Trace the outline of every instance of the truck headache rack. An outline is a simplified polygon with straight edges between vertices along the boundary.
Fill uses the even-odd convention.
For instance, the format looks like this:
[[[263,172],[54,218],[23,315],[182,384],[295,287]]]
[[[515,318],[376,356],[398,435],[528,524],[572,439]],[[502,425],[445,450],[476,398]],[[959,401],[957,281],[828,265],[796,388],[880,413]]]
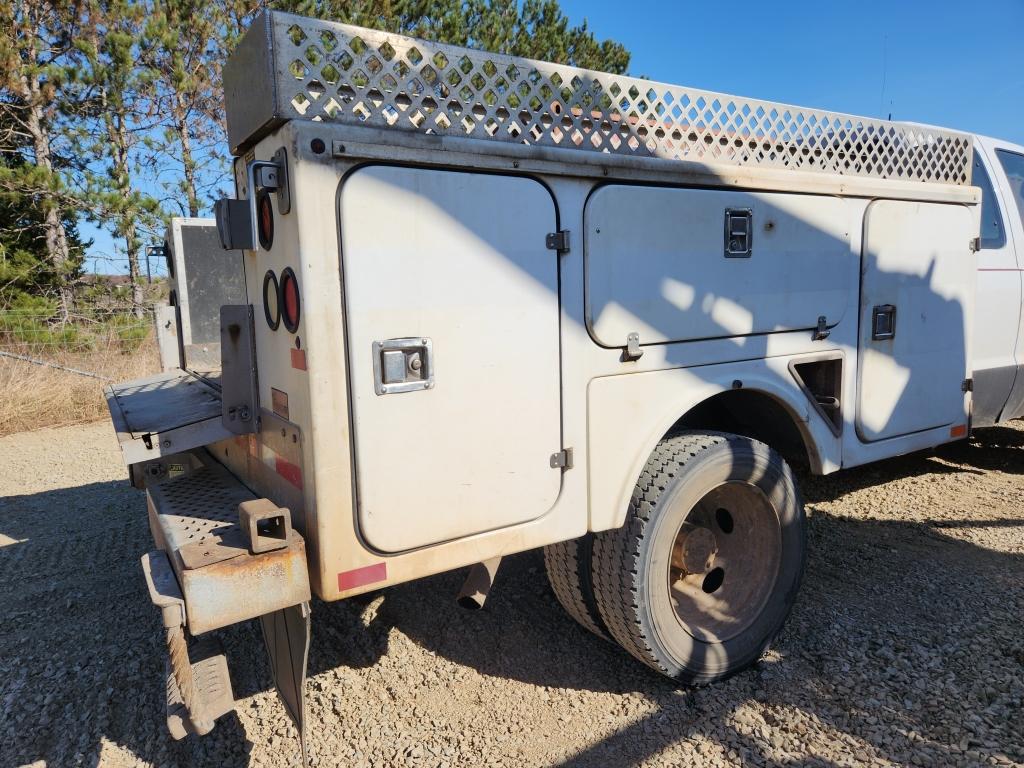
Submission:
[[[507,144],[711,165],[751,166],[958,185],[969,184],[972,152],[971,137],[961,133],[756,100],[522,58],[484,52],[280,12],[264,12],[224,66],[224,83],[229,144],[236,156],[286,120],[313,120]]]

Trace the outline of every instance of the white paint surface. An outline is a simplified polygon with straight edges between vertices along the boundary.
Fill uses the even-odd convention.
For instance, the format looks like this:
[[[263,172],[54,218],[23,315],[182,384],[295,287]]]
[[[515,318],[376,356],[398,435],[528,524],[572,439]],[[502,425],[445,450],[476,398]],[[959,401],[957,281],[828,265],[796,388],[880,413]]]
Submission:
[[[344,185],[341,198],[342,242],[358,489],[358,520],[362,534],[374,548],[393,553],[528,521],[546,513],[559,494],[561,472],[548,466],[550,455],[560,449],[558,255],[545,247],[545,235],[556,228],[554,204],[543,185],[521,178],[378,166],[358,170]],[[435,386],[428,390],[382,395],[375,394],[372,342],[415,335],[433,340]]]
[[[642,344],[729,337],[815,327],[819,316],[825,316],[830,327],[844,318],[851,286],[848,282],[850,207],[837,197],[609,185],[594,191],[586,207],[586,236],[588,312],[594,339],[605,346],[622,346],[629,332],[639,332]],[[724,256],[726,209],[752,209],[752,256],[738,259]]]
[[[969,401],[960,387],[969,375],[969,345],[975,283],[975,259],[969,244],[978,231],[975,212],[964,206],[877,199],[868,208],[865,223],[860,329],[861,354],[856,429],[862,440],[871,442],[942,426],[967,424]],[[883,340],[872,340],[872,308],[883,305],[896,306],[895,338]]]

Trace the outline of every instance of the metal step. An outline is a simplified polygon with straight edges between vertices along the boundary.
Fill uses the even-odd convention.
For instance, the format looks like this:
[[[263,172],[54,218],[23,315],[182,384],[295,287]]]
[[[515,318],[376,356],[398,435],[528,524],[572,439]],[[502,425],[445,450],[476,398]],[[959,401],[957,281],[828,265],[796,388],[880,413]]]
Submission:
[[[235,705],[225,652],[220,640],[209,636],[190,642],[188,651],[194,684],[200,703],[199,712],[190,713],[184,702],[173,672],[170,659],[166,660],[166,697],[168,730],[175,740],[179,740],[190,734],[198,732],[193,723],[193,717],[212,721],[233,710]]]
[[[185,625],[193,636],[309,601],[310,589],[303,537],[289,526],[286,541],[272,551],[254,553],[252,543],[239,522],[239,504],[256,499],[255,495],[222,466],[205,454],[201,468],[147,487],[150,526],[157,546],[166,553],[184,599]]]
[[[187,371],[175,370],[132,381],[110,385],[105,390],[106,401],[125,462],[128,466],[204,446],[233,436],[222,424],[220,391],[211,382]]]

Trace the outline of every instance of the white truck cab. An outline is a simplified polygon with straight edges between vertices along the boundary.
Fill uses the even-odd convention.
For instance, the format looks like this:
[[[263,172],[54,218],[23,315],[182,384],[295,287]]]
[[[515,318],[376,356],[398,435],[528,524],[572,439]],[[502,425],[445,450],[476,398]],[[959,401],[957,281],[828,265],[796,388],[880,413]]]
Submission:
[[[972,356],[974,387],[972,422],[973,426],[984,426],[1021,417],[1024,413],[1024,344],[1022,305],[1022,270],[1024,266],[1024,147],[988,137],[975,136],[971,183],[982,192],[980,246],[977,255],[977,294]]]

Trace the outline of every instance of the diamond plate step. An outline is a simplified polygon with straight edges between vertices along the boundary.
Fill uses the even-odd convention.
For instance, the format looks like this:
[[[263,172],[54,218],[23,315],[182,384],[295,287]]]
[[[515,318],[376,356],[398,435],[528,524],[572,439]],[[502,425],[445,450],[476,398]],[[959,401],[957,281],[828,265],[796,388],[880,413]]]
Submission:
[[[293,529],[289,531],[286,547],[254,555],[239,522],[239,504],[257,497],[223,467],[204,454],[202,468],[148,487],[147,494],[150,525],[156,545],[166,553],[182,593],[188,631],[195,636],[310,600],[310,587],[303,537]]]

